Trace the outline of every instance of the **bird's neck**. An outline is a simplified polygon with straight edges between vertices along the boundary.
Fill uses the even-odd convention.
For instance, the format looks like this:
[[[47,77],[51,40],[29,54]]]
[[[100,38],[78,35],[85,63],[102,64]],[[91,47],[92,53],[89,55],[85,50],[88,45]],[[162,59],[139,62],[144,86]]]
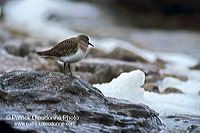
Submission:
[[[84,43],[79,43],[79,48],[83,51],[85,52],[88,51],[88,45],[82,44]]]

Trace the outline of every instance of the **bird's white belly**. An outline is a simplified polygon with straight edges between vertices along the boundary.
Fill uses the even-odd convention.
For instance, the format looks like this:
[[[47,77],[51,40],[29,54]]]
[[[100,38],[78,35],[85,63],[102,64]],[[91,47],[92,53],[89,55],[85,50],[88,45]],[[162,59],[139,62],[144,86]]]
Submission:
[[[73,63],[77,62],[81,60],[86,56],[87,52],[81,51],[83,50],[78,50],[75,54],[67,56],[64,56],[59,59],[60,61],[69,63]]]

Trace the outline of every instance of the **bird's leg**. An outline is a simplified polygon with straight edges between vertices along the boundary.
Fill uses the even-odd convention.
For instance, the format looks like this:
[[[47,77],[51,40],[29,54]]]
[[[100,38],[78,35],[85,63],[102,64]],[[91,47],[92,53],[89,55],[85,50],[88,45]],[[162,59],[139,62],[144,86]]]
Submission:
[[[70,74],[73,75],[71,71],[70,64],[69,62],[68,65],[68,66]]]
[[[66,64],[64,61],[64,67],[63,72],[65,75],[65,70]]]

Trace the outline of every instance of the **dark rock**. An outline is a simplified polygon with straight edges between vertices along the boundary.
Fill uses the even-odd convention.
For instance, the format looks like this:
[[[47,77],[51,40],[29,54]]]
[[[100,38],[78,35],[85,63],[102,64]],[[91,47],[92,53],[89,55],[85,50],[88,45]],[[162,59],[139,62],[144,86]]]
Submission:
[[[164,118],[166,122],[167,119],[170,123],[171,125],[172,123],[173,127],[170,131],[169,129],[168,132],[174,132],[181,133],[185,132],[192,133],[199,133],[200,129],[200,117],[198,116],[190,116],[186,115],[182,116],[178,116],[170,115],[171,116],[166,116],[168,117]],[[179,124],[182,123],[184,124]]]
[[[35,55],[32,55],[28,56],[29,61],[32,63],[33,70],[42,71],[40,70],[45,71],[49,71],[60,72],[62,71],[63,73],[63,65],[59,65],[58,63],[59,62],[55,60],[50,58],[41,58],[34,54]]]
[[[94,73],[82,72],[81,75],[79,71],[78,75],[80,75],[80,77],[84,79],[90,83],[103,83],[111,81],[113,78],[111,72],[111,66],[107,64],[100,64],[96,66],[95,65],[95,70],[92,72]]]
[[[144,59],[138,55],[131,51],[129,51],[120,47],[116,47],[112,52],[108,53],[106,53],[101,50],[93,48],[91,49],[90,50],[87,56],[87,57],[100,58],[108,58],[121,60],[125,61],[136,62],[146,62],[148,61]]]
[[[30,53],[34,52],[35,50],[36,49],[32,46],[35,46],[27,43],[28,42],[23,42],[19,49],[19,56],[22,56],[23,57],[29,54]]]
[[[154,82],[161,79],[161,77],[159,73],[159,69],[154,65],[146,62],[129,62],[111,59],[103,58],[96,58],[94,59],[85,59],[75,64],[76,66],[76,71],[85,72],[89,72],[93,74],[90,79],[86,80],[89,81],[91,83],[102,83],[109,82],[114,78],[115,78],[121,74],[123,72],[128,72],[139,69],[146,73],[146,81],[149,82]],[[82,77],[81,74],[80,76]]]
[[[88,53],[86,57],[100,58],[105,58],[107,54],[103,51],[99,49],[93,48],[91,48]]]
[[[72,73],[78,76],[85,81],[89,82],[88,81],[90,80],[93,75],[93,73],[89,72],[74,72]]]
[[[5,126],[10,128],[24,131],[43,132],[119,132],[149,132],[152,130],[160,131],[161,126],[163,125],[157,116],[157,113],[145,105],[141,104],[134,104],[128,101],[105,97],[99,90],[88,83],[77,77],[54,72],[30,71],[17,71],[13,71],[0,77],[0,121],[4,121],[11,126]],[[13,126],[18,122],[29,124],[29,126]],[[39,123],[45,124],[42,126],[33,126]],[[64,126],[58,125],[62,123],[66,124]]]
[[[20,44],[20,42],[18,41],[9,41],[11,42],[6,42],[4,45],[5,50],[10,54],[15,55],[19,55],[19,51],[18,48]]]
[[[110,53],[105,57],[109,58],[116,59],[127,61],[140,62],[147,62],[147,61],[138,55],[132,52],[122,48],[118,47],[116,48]]]
[[[182,91],[176,88],[169,88],[171,87],[167,88],[163,93],[165,94],[174,93],[184,93]]]
[[[179,79],[183,81],[187,81],[189,79],[185,76],[183,76],[171,74],[166,73],[162,73],[160,74],[164,77],[171,77]]]
[[[165,64],[167,63],[162,60],[158,58],[154,63],[158,68],[163,69],[165,68]]]
[[[107,13],[110,13],[109,16],[114,16],[115,18],[114,22],[118,24],[123,26],[127,25],[136,26],[142,28],[161,28],[178,29],[176,28],[183,29],[187,28],[189,29],[191,28],[195,30],[200,29],[200,20],[199,16],[200,12],[200,2],[197,0],[192,0],[189,2],[186,0],[176,0],[172,1],[164,0],[114,0],[86,0],[89,1],[93,1],[98,2],[98,5],[103,5],[104,9],[106,6]]]
[[[193,69],[200,70],[200,61],[198,64],[190,68],[191,69]]]
[[[127,24],[126,20],[127,21],[133,25],[138,26],[143,28],[146,27],[150,28],[155,27],[160,28],[158,27],[167,28],[187,28],[198,29],[200,28],[200,24],[199,23],[195,24],[194,22],[200,22],[200,18],[198,16],[200,12],[199,7],[200,9],[200,2],[197,0],[191,0],[189,4],[187,0],[178,1],[158,0],[147,0],[149,1],[143,0],[139,1],[135,0],[112,0],[115,2],[113,2],[115,6],[113,6],[112,10],[115,9],[116,13],[116,20],[118,15],[118,20],[120,21],[119,18],[125,22],[120,22],[122,23]],[[185,19],[186,17],[190,19],[186,20]]]
[[[35,51],[34,44],[29,42],[24,41],[24,42],[19,41],[15,40],[12,41],[8,42],[7,41],[4,45],[4,47],[8,53],[14,55],[23,57],[34,51]]]
[[[19,56],[15,56],[11,55],[4,50],[6,49],[0,49],[0,64],[3,64],[1,65],[0,66],[0,74],[2,74],[10,71],[17,70],[37,70],[54,71],[61,71],[61,67],[60,69],[58,62],[54,61],[56,60],[48,59],[43,59],[39,57],[35,54],[31,53],[28,55],[24,57]]]
[[[152,92],[159,93],[158,86],[157,84],[152,82],[153,83],[146,83],[142,86],[145,90],[146,91]]]
[[[197,125],[191,125],[187,128],[187,132],[196,133],[200,132],[200,127]]]
[[[23,69],[29,70],[32,69],[32,65],[31,62],[29,62],[28,63],[27,58],[16,57],[11,55],[7,53],[6,52],[5,50],[1,49],[0,50],[0,64],[3,64],[1,65],[0,66],[0,72],[1,74],[7,72],[18,69],[24,70]]]
[[[197,8],[200,6],[195,4],[200,3],[196,0],[191,0],[191,3],[189,3],[185,0],[179,1],[172,1],[170,2],[166,0],[151,0],[147,1],[143,0],[139,1],[135,0],[113,0],[117,2],[115,3],[121,4],[122,7],[125,7],[130,10],[132,11],[136,10],[135,11],[146,13],[157,12],[164,13],[162,14],[166,15],[185,14],[183,15],[187,14],[200,13],[199,9]]]

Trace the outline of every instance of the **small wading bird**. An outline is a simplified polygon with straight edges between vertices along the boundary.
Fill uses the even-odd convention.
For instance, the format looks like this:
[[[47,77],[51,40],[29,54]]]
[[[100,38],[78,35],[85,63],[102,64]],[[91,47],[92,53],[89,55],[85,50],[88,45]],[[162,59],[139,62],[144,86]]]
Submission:
[[[89,42],[89,38],[85,35],[78,35],[78,36],[64,40],[59,43],[49,50],[38,52],[37,53],[39,56],[44,57],[50,57],[60,61],[64,63],[64,67],[63,71],[65,71],[62,73],[65,73],[66,64],[68,65],[69,71],[71,75],[73,75],[71,71],[70,64],[70,63],[74,63],[79,61],[83,59],[86,55],[88,53],[89,49],[88,45],[90,45],[94,47],[94,45],[93,45]]]

